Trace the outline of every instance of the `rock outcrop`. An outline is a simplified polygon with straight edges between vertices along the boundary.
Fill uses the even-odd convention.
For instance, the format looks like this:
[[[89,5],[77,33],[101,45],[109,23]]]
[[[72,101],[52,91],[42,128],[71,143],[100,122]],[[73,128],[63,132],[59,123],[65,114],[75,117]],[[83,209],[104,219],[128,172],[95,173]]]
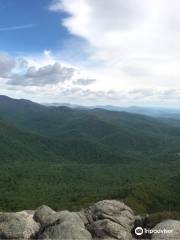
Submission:
[[[42,225],[46,224],[48,218],[56,212],[49,207],[44,205],[43,205],[37,209],[34,214],[34,220],[41,224]]]
[[[76,213],[72,213],[68,211],[61,211],[50,215],[46,222],[42,227],[39,234],[38,239],[57,239],[62,240],[60,239],[65,239],[69,240],[70,239],[74,240],[76,239],[83,240],[85,239],[90,240],[92,239],[91,235],[85,228],[85,226],[83,222],[80,217]]]
[[[40,229],[40,224],[36,222],[33,218],[33,212],[23,211],[24,212],[10,213],[0,213],[0,239],[27,239],[36,238],[37,235]]]
[[[158,232],[156,234],[155,232],[152,236],[152,239],[155,240],[180,240],[180,221],[172,220],[166,220],[156,225],[153,229],[154,230]]]
[[[132,238],[131,235],[131,229],[133,228],[133,224],[135,219],[133,211],[123,203],[119,201],[111,200],[104,200],[93,205],[83,211],[84,213],[81,212],[81,215],[84,214],[86,220],[85,223],[86,227],[91,233],[94,238],[105,239],[111,238],[118,239],[126,239],[128,240]]]
[[[61,211],[57,212],[44,205],[33,211],[25,211],[14,213],[0,213],[0,239],[35,239],[78,240],[118,240],[147,239],[151,238],[154,240],[180,240],[180,221],[168,220],[162,222],[158,224],[152,229],[150,234],[145,234],[145,230],[148,225],[146,224],[147,216],[144,218],[140,216],[135,216],[132,210],[122,202],[114,200],[104,200],[78,212]],[[142,234],[138,235],[134,234],[136,227],[139,227]],[[163,231],[164,229],[171,231],[169,232]],[[161,230],[158,233],[157,230]]]

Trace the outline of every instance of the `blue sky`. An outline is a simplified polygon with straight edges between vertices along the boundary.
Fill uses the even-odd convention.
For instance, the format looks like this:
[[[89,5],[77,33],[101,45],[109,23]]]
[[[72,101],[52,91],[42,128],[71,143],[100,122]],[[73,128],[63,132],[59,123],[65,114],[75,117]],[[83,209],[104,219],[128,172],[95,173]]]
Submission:
[[[41,1],[33,0],[13,0],[0,0],[0,41],[1,51],[6,51],[13,54],[21,52],[40,52],[46,49],[50,49],[54,51],[61,48],[65,41],[70,37],[67,29],[60,24],[61,20],[65,17],[66,14],[62,12],[60,14],[48,11],[48,7],[51,1],[47,0],[39,0]],[[17,26],[24,26],[24,28],[17,30],[12,29]],[[6,27],[8,29],[3,31]]]
[[[180,106],[180,72],[179,68],[180,58],[180,49],[179,45],[180,37],[179,25],[180,21],[180,4],[178,0],[148,0],[144,1],[140,0],[51,0],[0,0],[0,93],[19,98],[26,98],[41,102],[68,102],[86,105],[101,104],[126,105]]]

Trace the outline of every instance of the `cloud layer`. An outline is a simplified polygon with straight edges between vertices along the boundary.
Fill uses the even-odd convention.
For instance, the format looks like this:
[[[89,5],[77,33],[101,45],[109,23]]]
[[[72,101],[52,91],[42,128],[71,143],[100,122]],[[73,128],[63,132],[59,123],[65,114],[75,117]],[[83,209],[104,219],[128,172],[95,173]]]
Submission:
[[[145,1],[139,0],[53,0],[48,9],[53,12],[66,13],[64,18],[59,24],[63,25],[72,37],[70,45],[63,49],[66,61],[64,63],[62,51],[53,55],[49,50],[46,50],[42,56],[21,56],[21,59],[14,58],[4,53],[0,53],[0,87],[6,89],[5,93],[12,92],[30,97],[38,95],[41,102],[45,97],[53,101],[66,101],[91,104],[97,103],[118,105],[139,104],[158,105],[169,104],[178,106],[180,98],[180,70],[179,66],[180,60],[180,13],[180,2],[177,0],[147,0]],[[70,57],[68,62],[68,56],[72,56],[76,53],[76,58]],[[72,39],[76,40],[73,45]],[[86,47],[82,46],[84,41]]]
[[[104,67],[101,71],[101,85],[109,87],[111,82],[113,88],[125,89],[134,87],[135,88],[180,88],[180,71],[179,67],[180,55],[180,46],[178,43],[180,40],[180,28],[178,27],[180,23],[180,2],[177,0],[148,0],[144,1],[138,0],[97,0],[59,0],[51,2],[50,11],[66,11],[69,15],[64,20],[62,24],[66,27],[71,34],[81,37],[87,40],[94,49],[91,53],[90,59],[100,60],[104,63]]]
[[[74,67],[66,66],[58,61],[52,56],[50,56],[51,52],[45,51],[42,57],[38,59],[33,59],[26,57],[27,58],[20,57],[22,58],[14,58],[9,55],[5,53],[0,53],[0,79],[8,85],[11,86],[16,86],[29,87],[27,86],[41,87],[53,85],[63,84],[67,83],[72,85],[87,86],[93,84],[97,79],[92,79],[85,77],[83,78],[80,70]]]

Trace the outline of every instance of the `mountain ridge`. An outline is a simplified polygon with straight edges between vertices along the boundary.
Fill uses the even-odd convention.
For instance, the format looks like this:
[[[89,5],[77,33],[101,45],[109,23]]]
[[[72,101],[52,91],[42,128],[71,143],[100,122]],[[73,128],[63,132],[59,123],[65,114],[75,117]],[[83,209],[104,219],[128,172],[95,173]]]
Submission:
[[[79,206],[83,206],[92,202],[110,197],[113,198],[122,199],[139,212],[159,212],[172,206],[172,211],[180,212],[179,195],[179,176],[180,128],[165,123],[160,119],[142,115],[123,112],[117,112],[100,109],[73,109],[66,107],[48,107],[21,99],[19,101],[0,96],[0,107],[0,135],[1,139],[0,146],[0,190],[4,193],[0,198],[0,210],[19,210],[32,208],[43,203],[49,204],[56,208],[75,208]]]
[[[22,100],[15,100],[8,97],[8,101],[4,100],[6,103],[0,101],[0,116],[3,121],[6,121],[25,131],[35,133],[50,139],[56,138],[56,141],[61,141],[62,144],[69,139],[74,141],[82,140],[82,142],[90,142],[100,146],[101,145],[110,151],[109,146],[117,153],[119,147],[119,153],[128,150],[133,151],[132,158],[136,149],[143,150],[141,146],[145,145],[144,143],[152,141],[154,139],[155,144],[158,146],[158,142],[163,142],[165,138],[168,138],[170,131],[172,137],[176,138],[180,136],[179,128],[176,134],[172,133],[177,129],[171,128],[161,121],[154,118],[142,115],[125,112],[115,112],[97,108],[92,110],[86,109],[73,109],[66,107],[47,107],[21,99]],[[115,150],[115,145],[110,143],[114,139],[120,139],[117,143],[117,147]],[[162,134],[162,139],[158,137]],[[138,141],[142,144],[138,146]],[[62,143],[61,139],[64,139]]]

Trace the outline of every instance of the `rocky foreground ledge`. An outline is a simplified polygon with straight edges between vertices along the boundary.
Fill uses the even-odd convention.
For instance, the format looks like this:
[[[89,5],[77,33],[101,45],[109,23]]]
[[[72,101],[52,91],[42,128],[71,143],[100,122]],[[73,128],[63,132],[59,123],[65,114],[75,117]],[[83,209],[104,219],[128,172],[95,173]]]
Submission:
[[[74,212],[64,211],[56,212],[47,206],[42,206],[34,211],[28,211],[30,210],[14,213],[0,213],[0,239],[36,239],[79,240],[116,240],[114,239],[124,240],[141,239],[150,238],[156,240],[180,240],[180,221],[171,220],[167,220],[158,224],[154,229],[160,231],[151,235],[147,235],[141,234],[141,227],[144,228],[144,219],[139,216],[135,216],[131,208],[130,208],[120,201],[112,200],[104,200],[78,212]],[[140,232],[139,238],[134,232],[137,227],[140,227]],[[170,230],[171,233],[161,232],[165,230]]]

